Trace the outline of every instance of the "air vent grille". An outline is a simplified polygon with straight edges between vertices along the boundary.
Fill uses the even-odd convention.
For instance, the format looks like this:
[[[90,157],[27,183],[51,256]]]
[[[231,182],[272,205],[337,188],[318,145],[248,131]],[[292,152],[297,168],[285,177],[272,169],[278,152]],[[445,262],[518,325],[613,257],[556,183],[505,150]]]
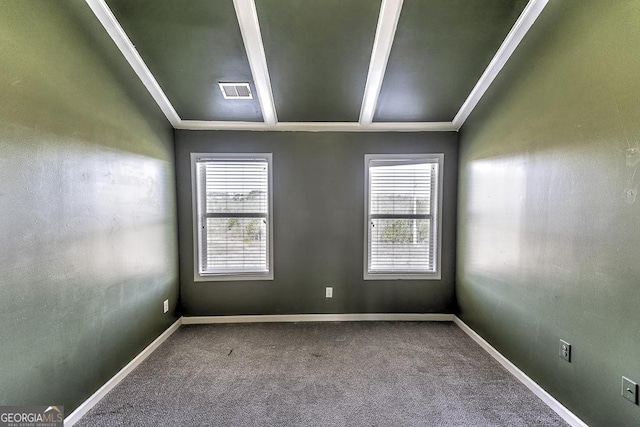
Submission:
[[[219,83],[219,86],[225,99],[252,99],[252,95],[249,83]]]

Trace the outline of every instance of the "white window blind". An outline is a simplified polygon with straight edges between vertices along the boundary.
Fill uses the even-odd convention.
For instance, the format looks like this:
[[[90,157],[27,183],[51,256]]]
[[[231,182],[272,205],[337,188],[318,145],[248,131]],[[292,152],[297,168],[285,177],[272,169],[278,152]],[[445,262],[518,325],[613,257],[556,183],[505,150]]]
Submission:
[[[368,176],[367,249],[366,269],[365,276],[372,279],[377,275],[393,278],[405,275],[432,275],[437,273],[438,250],[437,239],[438,183],[441,157],[409,156],[405,158],[394,156],[377,156],[369,155],[367,164]]]
[[[271,155],[245,155],[212,157],[199,157],[195,158],[198,228],[198,273],[202,276],[220,276],[224,279],[234,276],[241,278],[252,276],[263,278],[271,273],[270,168]]]

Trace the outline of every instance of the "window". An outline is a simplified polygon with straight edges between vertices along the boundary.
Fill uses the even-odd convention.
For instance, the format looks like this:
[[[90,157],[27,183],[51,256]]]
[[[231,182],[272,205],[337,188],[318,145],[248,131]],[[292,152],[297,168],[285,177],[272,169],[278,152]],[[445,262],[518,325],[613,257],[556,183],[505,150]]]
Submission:
[[[444,158],[442,154],[423,155],[365,155],[365,180],[366,184],[365,205],[365,259],[364,278],[368,280],[383,279],[440,279],[440,234],[439,211],[441,203],[441,176]]]
[[[272,154],[198,154],[191,154],[193,194],[195,263],[195,281],[232,280],[273,280],[272,210],[271,177]]]

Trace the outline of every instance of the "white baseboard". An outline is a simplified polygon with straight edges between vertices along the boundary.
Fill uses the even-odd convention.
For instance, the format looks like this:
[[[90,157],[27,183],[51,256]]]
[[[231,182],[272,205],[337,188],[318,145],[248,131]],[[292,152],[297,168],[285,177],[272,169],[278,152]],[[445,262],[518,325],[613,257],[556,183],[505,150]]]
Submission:
[[[452,321],[461,329],[503,366],[508,371],[528,388],[548,406],[567,422],[570,425],[574,427],[589,427],[581,420],[547,392],[540,386],[493,347],[460,319],[454,315]]]
[[[64,420],[64,427],[72,427],[111,390],[168,338],[182,325],[240,323],[308,322],[374,321],[452,321],[495,359],[509,372],[513,375],[569,424],[574,427],[588,427],[587,425],[548,393],[455,315],[451,314],[429,313],[404,314],[400,313],[358,313],[356,314],[310,314],[288,315],[254,315],[232,316],[203,316],[181,317],[83,403]]]
[[[244,323],[253,323],[316,322],[366,321],[453,321],[453,314],[429,313],[404,314],[398,313],[356,313],[354,314],[308,314],[286,315],[252,315],[230,316],[194,316],[182,318],[182,324],[186,325],[203,324]]]
[[[182,323],[182,318],[180,318],[175,322],[164,332],[150,344],[141,352],[84,402],[69,415],[64,419],[64,427],[71,427],[76,423],[106,395],[110,391],[130,373],[134,369],[141,363],[158,347],[178,329]]]

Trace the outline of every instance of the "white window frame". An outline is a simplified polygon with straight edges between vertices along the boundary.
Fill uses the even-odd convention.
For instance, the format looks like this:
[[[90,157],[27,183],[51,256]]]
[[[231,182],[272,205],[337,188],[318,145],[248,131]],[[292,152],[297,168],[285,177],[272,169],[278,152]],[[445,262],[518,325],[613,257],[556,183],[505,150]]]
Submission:
[[[441,276],[442,218],[444,155],[443,153],[435,153],[431,154],[365,154],[364,165],[365,163],[365,183],[364,194],[365,198],[364,221],[364,280],[440,280]],[[436,179],[436,200],[434,212],[432,214],[435,225],[434,229],[435,233],[434,237],[435,257],[434,263],[435,271],[428,273],[401,272],[385,273],[379,273],[369,272],[370,232],[370,166],[372,161],[386,161],[394,161],[408,160],[413,161],[438,162],[438,173]]]
[[[273,264],[274,260],[273,239],[273,180],[272,153],[191,153],[192,204],[193,239],[194,243],[194,282],[215,281],[237,281],[260,280],[274,280]],[[266,160],[268,164],[268,201],[267,224],[267,242],[268,272],[262,272],[212,273],[202,273],[200,269],[200,251],[202,240],[201,226],[202,222],[202,217],[199,213],[199,185],[197,175],[197,163],[199,159],[233,159],[244,160],[253,159]]]

